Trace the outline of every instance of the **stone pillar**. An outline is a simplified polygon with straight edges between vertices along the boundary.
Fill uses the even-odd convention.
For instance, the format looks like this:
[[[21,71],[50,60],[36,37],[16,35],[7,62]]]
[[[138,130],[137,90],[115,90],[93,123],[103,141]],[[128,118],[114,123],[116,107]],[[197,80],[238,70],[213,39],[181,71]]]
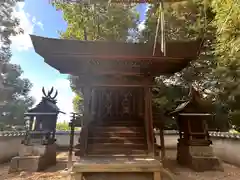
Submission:
[[[11,161],[9,169],[9,172],[24,171],[29,171],[33,172],[40,171],[47,169],[49,166],[56,165],[56,144],[54,143],[55,144],[45,145],[41,145],[27,146],[22,144],[20,148],[19,155],[19,156],[14,157]]]
[[[213,150],[211,146],[191,145],[187,145],[182,142],[178,142],[177,147],[177,159],[179,164],[187,166],[194,170],[199,172],[211,170],[218,170],[222,171],[224,169],[223,168],[219,159],[214,155]]]

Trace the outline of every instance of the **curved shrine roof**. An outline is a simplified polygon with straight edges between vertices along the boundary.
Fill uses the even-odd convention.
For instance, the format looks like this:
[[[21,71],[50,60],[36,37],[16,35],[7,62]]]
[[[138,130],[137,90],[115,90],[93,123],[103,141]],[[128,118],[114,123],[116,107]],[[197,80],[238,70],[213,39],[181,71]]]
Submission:
[[[212,114],[214,110],[214,106],[212,101],[205,99],[201,96],[200,92],[198,91],[192,86],[190,89],[189,95],[188,96],[188,100],[184,102],[177,106],[177,108],[173,111],[168,114],[171,115],[175,115],[181,113],[210,113]]]
[[[48,113],[50,112],[58,114],[60,111],[60,110],[56,104],[57,103],[51,102],[53,101],[47,100],[44,96],[39,104],[38,104],[33,108],[28,111],[28,113]]]
[[[201,47],[202,42],[201,38],[195,41],[172,41],[166,42],[166,55],[165,57],[160,49],[160,44],[157,45],[156,55],[152,57],[153,44],[137,43],[112,42],[100,41],[85,41],[75,40],[57,39],[47,38],[31,35],[32,42],[36,52],[44,58],[45,62],[54,68],[60,71],[60,73],[74,75],[89,74],[121,74],[134,75],[146,73],[150,74],[153,76],[158,76],[164,74],[171,74],[180,71],[188,65],[190,61],[197,58]]]

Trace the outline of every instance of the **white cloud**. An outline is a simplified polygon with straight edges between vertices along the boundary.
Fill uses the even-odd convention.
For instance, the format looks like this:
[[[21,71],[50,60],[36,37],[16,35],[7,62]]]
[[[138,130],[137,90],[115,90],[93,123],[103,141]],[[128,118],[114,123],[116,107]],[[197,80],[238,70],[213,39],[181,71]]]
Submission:
[[[143,31],[145,28],[145,20],[143,21],[142,22],[138,24],[138,29],[139,31]]]
[[[146,15],[148,10],[149,10],[150,6],[149,4],[146,4],[146,8],[144,14],[145,17],[143,21],[138,24],[138,29],[140,32],[144,30],[145,28]]]
[[[32,16],[24,11],[24,7],[25,3],[23,2],[19,2],[14,10],[13,15],[13,16],[18,18],[20,21],[20,27],[24,30],[24,34],[16,35],[18,36],[13,36],[11,37],[12,43],[12,48],[16,49],[20,51],[23,50],[27,50],[31,48],[32,48],[32,43],[29,34],[33,34],[35,26],[36,27],[38,27],[44,30],[43,25],[39,20],[38,22],[35,16]]]
[[[42,85],[36,84],[35,83],[31,91],[30,95],[34,97],[36,101],[36,103],[35,105],[39,103],[41,101],[42,95],[42,89],[43,85],[46,91],[47,91],[51,89],[51,87],[54,87],[55,90],[58,90],[58,95],[56,99],[57,99],[57,105],[61,111],[67,113],[65,114],[59,114],[58,121],[69,121],[70,119],[70,113],[73,112],[73,106],[72,101],[74,97],[74,93],[71,90],[70,86],[70,82],[66,79],[57,79],[56,81],[51,84],[40,84]]]

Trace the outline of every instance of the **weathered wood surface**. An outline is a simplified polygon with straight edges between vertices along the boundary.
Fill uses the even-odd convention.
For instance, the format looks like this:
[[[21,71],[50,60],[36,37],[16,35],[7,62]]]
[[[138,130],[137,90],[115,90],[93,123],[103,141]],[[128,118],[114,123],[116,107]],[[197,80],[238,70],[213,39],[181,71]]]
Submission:
[[[59,39],[49,38],[31,35],[31,39],[33,43],[35,50],[39,54],[44,57],[49,56],[47,57],[59,56],[78,57],[78,60],[86,60],[86,58],[94,59],[95,56],[99,60],[102,56],[102,59],[111,58],[117,60],[124,58],[125,59],[142,59],[152,57],[153,43],[132,43],[120,42],[98,41],[86,41],[63,39]],[[166,56],[173,58],[193,58],[198,56],[198,52],[200,47],[202,43],[202,39],[196,39],[198,40],[180,41],[166,41]],[[161,45],[157,43],[157,51],[156,56],[163,57],[163,53],[161,51]],[[70,60],[68,57],[68,63]]]
[[[84,173],[89,172],[159,172],[162,167],[162,164],[157,160],[149,158],[108,158],[105,157],[101,158],[81,158],[78,162],[74,163],[72,170],[74,172]]]

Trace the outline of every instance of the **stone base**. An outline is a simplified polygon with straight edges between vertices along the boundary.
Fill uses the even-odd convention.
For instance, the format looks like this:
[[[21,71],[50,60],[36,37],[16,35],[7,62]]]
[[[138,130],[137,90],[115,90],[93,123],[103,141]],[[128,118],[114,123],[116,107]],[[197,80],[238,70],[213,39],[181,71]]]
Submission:
[[[84,179],[89,180],[123,180],[121,179],[128,180],[138,179],[141,180],[161,180],[161,175],[160,170],[161,172],[162,165],[159,161],[154,159],[134,158],[129,159],[125,157],[123,158],[109,158],[105,157],[97,158],[90,158],[89,159],[85,158],[86,159],[81,159],[73,165],[72,169],[71,178],[73,180],[80,180]]]
[[[9,171],[9,172],[24,171],[29,171],[33,172],[40,171],[44,170],[50,166],[55,165],[56,165],[56,146],[54,143],[53,145],[49,145],[29,146],[22,145],[22,147],[20,149],[19,156],[15,157],[11,160]]]
[[[179,144],[178,142],[177,153],[177,160],[179,164],[190,167],[192,169],[199,172],[211,170],[216,170],[223,171],[223,168],[221,163],[219,159],[215,156],[214,155],[213,150],[211,146],[188,146],[183,144]]]

